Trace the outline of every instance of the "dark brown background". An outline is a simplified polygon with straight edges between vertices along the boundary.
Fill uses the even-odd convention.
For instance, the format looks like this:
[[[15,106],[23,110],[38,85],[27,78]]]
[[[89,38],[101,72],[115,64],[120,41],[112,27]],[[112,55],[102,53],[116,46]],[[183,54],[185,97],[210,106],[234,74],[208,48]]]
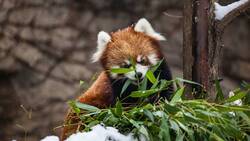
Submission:
[[[66,102],[80,94],[79,80],[83,80],[89,82],[92,76],[101,69],[98,63],[94,64],[90,63],[90,58],[96,47],[96,35],[100,30],[104,30],[108,32],[123,28],[135,22],[142,17],[146,17],[152,24],[155,29],[163,34],[167,38],[167,42],[162,42],[162,48],[173,72],[175,76],[182,77],[182,17],[182,4],[180,0],[102,0],[0,0],[0,110],[0,140],[11,140],[11,139],[24,140],[26,131],[26,136],[28,141],[35,141],[49,134],[58,134],[59,130],[52,129],[61,125],[67,108]],[[250,46],[250,21],[249,19],[250,15],[246,13],[228,27],[224,36],[225,45],[223,49],[221,68],[225,76],[223,83],[226,91],[236,88],[242,80],[250,81]]]

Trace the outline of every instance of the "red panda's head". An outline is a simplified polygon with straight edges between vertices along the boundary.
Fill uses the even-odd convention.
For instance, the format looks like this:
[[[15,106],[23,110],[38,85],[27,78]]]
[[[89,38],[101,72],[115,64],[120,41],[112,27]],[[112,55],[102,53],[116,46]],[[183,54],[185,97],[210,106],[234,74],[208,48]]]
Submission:
[[[163,57],[162,53],[160,51],[158,41],[166,39],[154,30],[151,25],[146,19],[142,18],[133,26],[114,32],[109,35],[109,34],[103,31],[99,32],[98,37],[97,44],[98,44],[97,48],[97,52],[93,56],[93,62],[100,61],[105,70],[109,70],[113,68],[130,68],[131,64],[130,60],[133,59],[136,63],[135,67],[137,71],[132,71],[122,75],[134,81],[136,77],[136,72],[138,77],[144,78],[148,69],[152,66],[157,64]],[[113,78],[122,77],[119,75],[110,73],[112,74],[109,75]]]

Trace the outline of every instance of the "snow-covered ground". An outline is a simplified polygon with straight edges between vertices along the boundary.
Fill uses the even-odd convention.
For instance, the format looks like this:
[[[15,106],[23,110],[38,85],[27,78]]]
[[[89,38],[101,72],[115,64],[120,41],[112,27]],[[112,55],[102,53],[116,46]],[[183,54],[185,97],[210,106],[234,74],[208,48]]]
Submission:
[[[101,125],[97,125],[91,128],[93,129],[89,132],[82,132],[84,133],[78,132],[80,133],[73,134],[68,138],[64,141],[138,141],[138,140],[134,138],[132,134],[124,135],[120,133],[119,132],[118,130],[112,127],[105,127]],[[56,136],[48,136],[41,140],[42,141],[59,141],[59,138]],[[143,137],[141,137],[139,141],[148,141]]]

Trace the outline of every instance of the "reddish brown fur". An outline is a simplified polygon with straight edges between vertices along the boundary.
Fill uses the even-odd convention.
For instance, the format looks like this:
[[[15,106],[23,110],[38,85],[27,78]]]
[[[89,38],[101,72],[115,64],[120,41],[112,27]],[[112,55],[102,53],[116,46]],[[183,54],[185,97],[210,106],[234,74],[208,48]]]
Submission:
[[[158,42],[154,39],[148,36],[143,33],[137,32],[134,31],[133,27],[128,27],[128,28],[112,33],[111,34],[111,42],[109,42],[106,49],[103,54],[101,58],[101,62],[105,70],[109,70],[111,66],[123,64],[122,63],[130,58],[136,59],[138,55],[146,56],[150,53],[154,53],[158,55],[158,58],[162,58],[164,56],[160,52]],[[114,95],[112,94],[112,90],[109,78],[107,72],[103,71],[98,78],[90,88],[78,98],[80,102],[96,106],[102,108],[109,106],[112,102]],[[71,120],[73,124],[77,124],[80,120],[75,118],[75,114],[70,110],[65,120],[65,126],[62,133],[61,140],[64,140],[69,135],[77,131],[78,125],[70,125],[72,126],[67,125]]]
[[[113,95],[111,86],[109,78],[106,72],[104,70],[98,77],[97,79],[88,90],[79,97],[78,100],[80,102],[95,106],[99,108],[104,108],[110,105],[112,102],[114,96]],[[77,123],[79,123],[80,119],[79,120],[73,111],[72,113],[71,109],[66,116],[64,124],[65,124],[61,136],[61,141],[63,141],[70,135],[76,132],[78,127]]]
[[[99,76],[97,79],[87,91],[82,95],[78,98],[78,101],[84,103],[95,106],[101,108],[105,108],[105,107],[110,105],[111,104],[113,99],[112,90],[111,86],[110,81],[107,74],[103,71]]]
[[[154,53],[158,55],[158,59],[162,57],[162,54],[160,53],[159,46],[158,42],[154,39],[142,33],[134,31],[133,27],[129,27],[122,30],[112,33],[111,32],[111,37],[112,41],[107,44],[107,47],[103,54],[101,58],[101,62],[103,66],[106,70],[110,69],[112,66],[121,64],[125,61],[123,60],[127,60],[132,57],[135,61],[138,55],[146,56],[150,53]]]

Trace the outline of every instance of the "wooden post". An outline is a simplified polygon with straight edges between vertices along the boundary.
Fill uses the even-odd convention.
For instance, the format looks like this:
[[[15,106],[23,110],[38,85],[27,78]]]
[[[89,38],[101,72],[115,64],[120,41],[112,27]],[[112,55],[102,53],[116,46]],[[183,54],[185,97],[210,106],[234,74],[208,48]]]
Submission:
[[[209,80],[209,54],[209,38],[208,40],[209,35],[210,11],[210,0],[186,0],[184,6],[184,44],[183,49],[184,55],[183,59],[184,67],[184,78],[190,80],[195,81],[203,85],[205,89],[210,88],[211,83]],[[194,97],[191,93],[192,90],[195,89],[200,92],[203,89],[197,86],[192,86],[188,85],[187,91],[186,93],[187,98],[191,99]]]
[[[193,67],[194,63],[193,46],[194,42],[193,41],[193,36],[194,32],[193,25],[193,0],[185,0],[184,3],[184,8],[183,13],[184,17],[183,32],[183,71],[183,75],[185,79],[189,80],[193,80]],[[188,84],[185,85],[187,85],[185,94],[188,99],[193,99],[192,90],[192,86]]]
[[[184,5],[184,32],[183,36],[184,40],[183,47],[183,71],[184,79],[191,80],[199,83],[203,85],[203,88],[196,86],[187,84],[186,94],[186,98],[191,99],[195,97],[192,94],[192,89],[198,91],[198,95],[204,89],[208,95],[206,96],[209,101],[214,101],[216,97],[216,91],[214,85],[215,80],[219,78],[219,59],[221,47],[222,46],[221,39],[223,31],[226,25],[227,25],[241,13],[247,10],[250,6],[250,0],[241,6],[233,10],[220,21],[216,21],[214,17],[214,9],[213,0],[185,0]]]

